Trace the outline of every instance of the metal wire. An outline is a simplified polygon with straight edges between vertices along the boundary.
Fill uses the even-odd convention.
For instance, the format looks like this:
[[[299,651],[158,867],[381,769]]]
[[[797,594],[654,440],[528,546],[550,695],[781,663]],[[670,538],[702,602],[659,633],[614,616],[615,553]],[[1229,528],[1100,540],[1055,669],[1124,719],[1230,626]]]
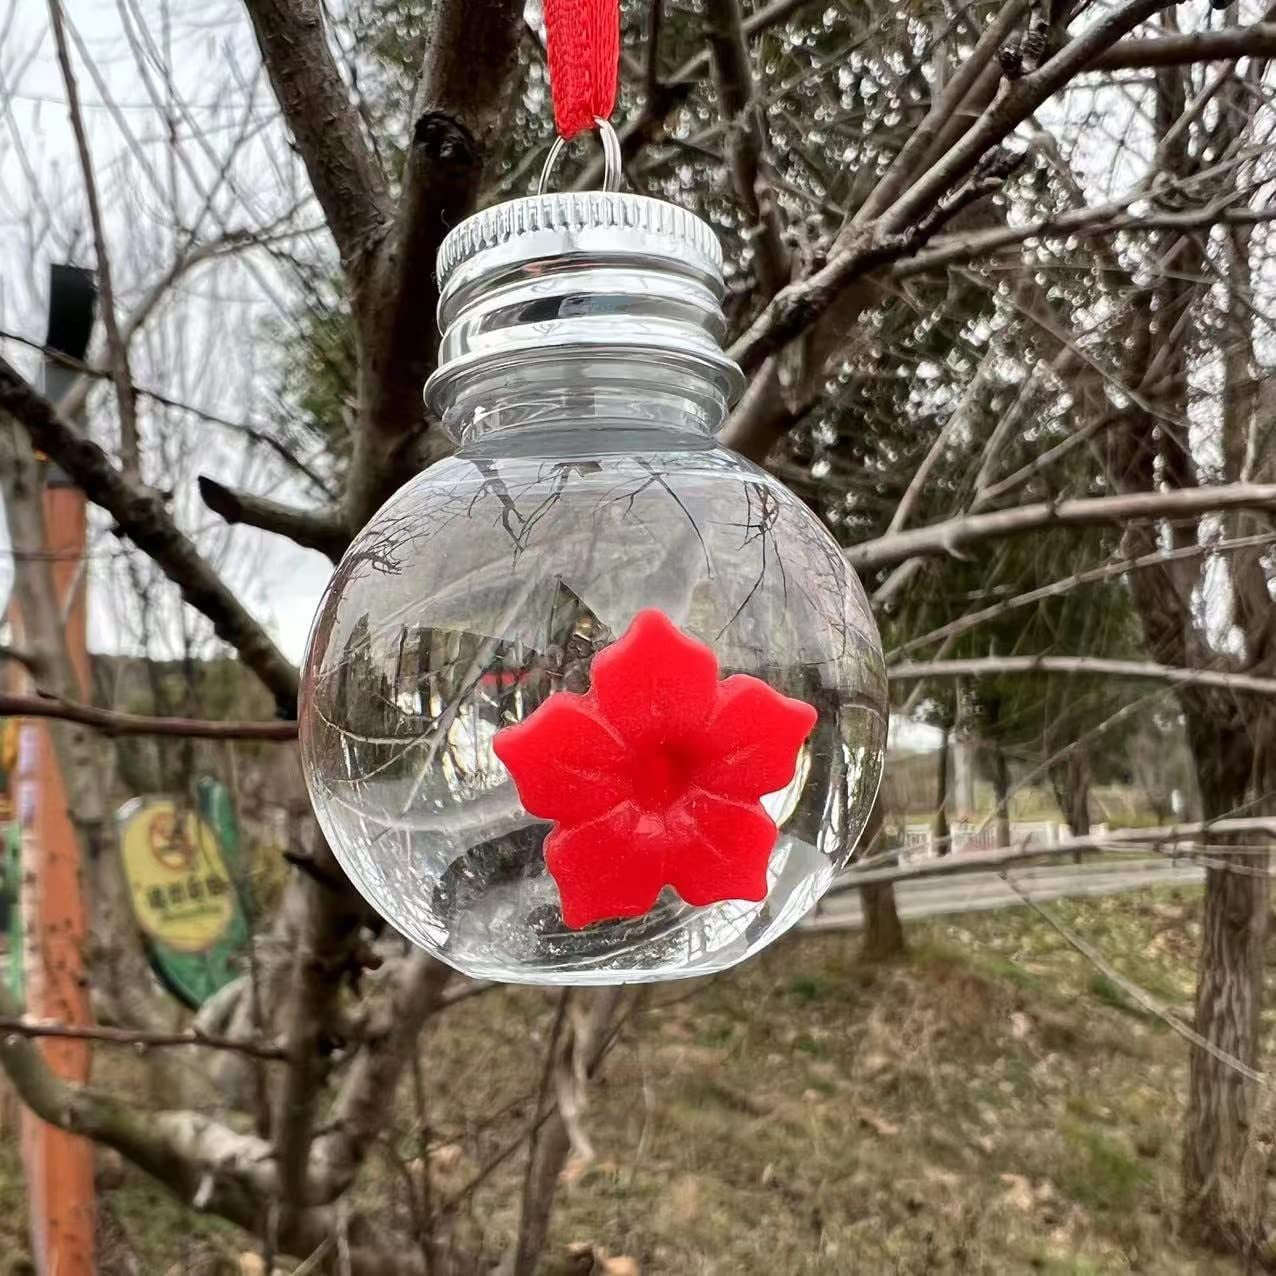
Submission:
[[[612,192],[619,190],[622,171],[622,154],[619,138],[611,124],[601,117],[595,117],[603,150],[604,160],[604,173],[602,190]],[[566,139],[560,136],[555,139],[546,159],[537,188],[537,195],[545,195],[551,173],[566,143]]]

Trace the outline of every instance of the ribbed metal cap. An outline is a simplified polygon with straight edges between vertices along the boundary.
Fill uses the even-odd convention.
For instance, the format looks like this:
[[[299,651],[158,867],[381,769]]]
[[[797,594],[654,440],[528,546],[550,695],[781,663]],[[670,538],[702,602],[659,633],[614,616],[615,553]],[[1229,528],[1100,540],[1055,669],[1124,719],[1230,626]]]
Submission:
[[[549,193],[500,204],[466,219],[448,235],[438,251],[439,325],[443,334],[438,367],[426,387],[426,401],[435,412],[443,411],[457,378],[483,364],[561,359],[576,354],[656,354],[694,368],[713,379],[731,402],[741,393],[745,379],[720,346],[726,329],[720,305],[723,292],[721,247],[711,227],[695,215],[665,201],[619,192]]]
[[[577,249],[599,243],[607,250],[616,247],[616,233],[623,235],[629,248],[646,249],[658,255],[701,258],[705,269],[721,278],[722,258],[721,246],[713,229],[697,216],[667,201],[619,192],[565,192],[518,199],[491,207],[464,220],[447,235],[438,252],[436,274],[443,290],[456,269],[480,254],[504,248],[521,257],[562,254],[562,238],[567,235]]]

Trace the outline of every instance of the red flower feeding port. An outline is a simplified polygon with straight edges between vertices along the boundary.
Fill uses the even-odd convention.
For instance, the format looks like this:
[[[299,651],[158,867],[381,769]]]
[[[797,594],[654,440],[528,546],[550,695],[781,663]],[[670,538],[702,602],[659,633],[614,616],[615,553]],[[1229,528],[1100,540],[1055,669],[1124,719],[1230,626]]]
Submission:
[[[601,920],[641,915],[651,909],[664,886],[672,887],[687,904],[701,906],[727,900],[761,901],[767,893],[767,865],[778,829],[760,804],[760,797],[783,788],[794,776],[799,750],[818,719],[814,707],[779,693],[757,678],[739,674],[720,680],[717,660],[711,648],[680,631],[662,612],[648,608],[637,615],[623,636],[593,659],[588,693],[555,692],[522,723],[499,730],[494,739],[495,754],[510,772],[527,812],[555,823],[543,847],[546,863],[558,886],[565,925],[576,930]]]

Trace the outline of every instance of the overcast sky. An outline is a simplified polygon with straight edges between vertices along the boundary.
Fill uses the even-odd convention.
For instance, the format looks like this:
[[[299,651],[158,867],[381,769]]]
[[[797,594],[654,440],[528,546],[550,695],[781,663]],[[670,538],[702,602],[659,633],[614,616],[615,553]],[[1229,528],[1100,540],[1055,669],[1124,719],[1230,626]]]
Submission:
[[[201,214],[199,238],[272,224],[305,190],[259,64],[253,38],[240,0],[64,0],[76,73],[102,198],[120,311],[126,314],[173,262],[189,225]],[[46,7],[31,0],[0,1],[0,330],[40,342],[46,333],[48,266],[56,260],[92,266],[94,259],[80,173]],[[206,264],[185,277],[134,346],[134,377],[140,385],[232,421],[262,421],[273,410],[268,394],[275,381],[263,329],[272,322],[286,325],[293,292],[289,274],[260,249],[244,260]],[[176,514],[226,572],[290,657],[299,661],[317,599],[330,570],[326,558],[243,527],[226,534],[199,501],[193,484],[200,471],[307,505],[315,501],[262,454],[246,461],[240,437],[186,414],[165,412],[144,401],[145,475],[155,486],[173,491]],[[91,646],[99,651],[137,650],[137,617],[121,613],[117,543],[98,522],[90,562]],[[110,395],[100,390],[94,397],[94,433],[107,443],[114,428]],[[210,206],[206,200],[233,138],[248,135]],[[4,354],[33,376],[38,369],[31,351],[4,340]],[[151,635],[154,655],[177,640],[172,607],[165,636]],[[331,252],[324,235],[292,241],[309,254]],[[0,555],[0,587],[7,593],[12,577],[12,556]],[[296,225],[318,226],[317,213],[302,206],[293,219]],[[98,324],[92,352],[100,357],[103,338]]]

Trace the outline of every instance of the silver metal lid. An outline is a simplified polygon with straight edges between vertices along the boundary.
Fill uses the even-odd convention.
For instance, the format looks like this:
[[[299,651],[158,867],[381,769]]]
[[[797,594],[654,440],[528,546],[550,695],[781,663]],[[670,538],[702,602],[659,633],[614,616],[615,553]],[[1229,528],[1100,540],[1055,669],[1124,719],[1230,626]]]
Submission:
[[[476,369],[580,357],[646,357],[690,367],[715,383],[730,403],[743,391],[744,375],[720,347],[725,333],[721,247],[711,227],[689,212],[664,201],[616,191],[543,194],[499,204],[465,220],[446,237],[438,252],[440,350],[438,367],[426,385],[426,403],[438,414],[447,406],[458,379]]]

